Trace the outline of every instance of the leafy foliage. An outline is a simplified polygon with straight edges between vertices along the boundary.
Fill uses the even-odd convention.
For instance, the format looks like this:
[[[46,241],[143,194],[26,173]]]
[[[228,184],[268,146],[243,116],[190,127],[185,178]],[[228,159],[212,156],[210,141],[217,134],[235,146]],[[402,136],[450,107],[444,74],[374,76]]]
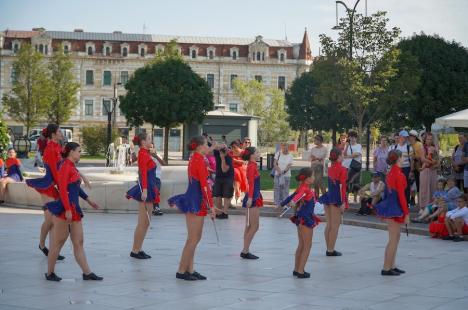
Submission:
[[[105,154],[107,151],[107,128],[104,126],[96,126],[92,127],[82,127],[82,136],[84,148],[88,155],[95,156],[101,154]],[[115,129],[112,133],[112,142],[118,137],[118,133]]]

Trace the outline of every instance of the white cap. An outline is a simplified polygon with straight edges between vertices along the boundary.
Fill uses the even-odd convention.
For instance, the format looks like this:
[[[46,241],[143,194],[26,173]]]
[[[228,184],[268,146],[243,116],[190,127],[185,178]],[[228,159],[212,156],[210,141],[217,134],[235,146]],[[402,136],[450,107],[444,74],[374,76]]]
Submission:
[[[415,130],[410,130],[409,133],[410,136],[418,137],[419,136],[417,131]]]

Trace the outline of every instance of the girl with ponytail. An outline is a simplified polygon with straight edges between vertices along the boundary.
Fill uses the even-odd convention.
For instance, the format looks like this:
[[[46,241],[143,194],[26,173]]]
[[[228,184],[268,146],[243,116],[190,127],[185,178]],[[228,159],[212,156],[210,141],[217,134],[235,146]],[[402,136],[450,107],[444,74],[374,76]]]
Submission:
[[[81,155],[81,149],[79,144],[74,142],[68,142],[61,153],[63,160],[59,165],[58,174],[58,180],[59,198],[46,204],[49,213],[53,215],[54,233],[55,237],[48,256],[48,271],[45,275],[46,279],[50,281],[59,281],[62,279],[55,274],[55,265],[60,251],[69,236],[72,242],[75,259],[82,270],[82,276],[83,280],[102,280],[103,278],[98,276],[91,271],[88,265],[83,246],[83,228],[81,220],[83,215],[79,202],[80,197],[88,203],[92,208],[97,209],[98,205],[81,189],[80,185],[82,177],[76,167]]]
[[[196,248],[201,238],[203,229],[204,219],[210,208],[210,216],[213,221],[216,215],[213,203],[212,194],[207,182],[209,174],[205,163],[204,156],[211,150],[208,146],[206,138],[202,136],[196,136],[191,139],[187,148],[193,153],[189,161],[188,168],[188,179],[189,179],[187,191],[183,194],[177,195],[169,198],[168,203],[171,207],[176,206],[179,210],[185,214],[188,234],[186,242],[182,252],[178,270],[176,274],[176,278],[188,281],[203,280],[207,278],[194,270],[194,257]]]
[[[47,138],[47,142],[43,152],[42,160],[44,165],[45,175],[40,178],[26,180],[26,184],[30,187],[34,188],[41,195],[41,199],[44,206],[42,208],[44,212],[44,220],[41,226],[39,242],[39,248],[47,257],[49,251],[45,244],[45,242],[48,234],[49,236],[49,247],[54,243],[52,230],[53,226],[53,220],[52,216],[45,205],[52,200],[58,199],[59,195],[55,185],[58,184],[58,165],[62,158],[61,154],[62,150],[61,143],[63,139],[63,135],[59,126],[55,124],[50,124],[42,131],[42,135]],[[66,257],[59,255],[57,259],[62,260]]]
[[[344,210],[348,208],[347,193],[346,194],[347,169],[341,165],[343,157],[340,149],[335,148],[330,151],[329,158],[332,164],[328,171],[328,191],[319,198],[319,202],[325,205],[324,206],[326,219],[326,226],[324,232],[327,249],[326,252],[326,256],[341,256],[342,254],[335,250],[335,246]]]
[[[400,238],[401,224],[409,224],[409,210],[405,192],[407,185],[406,178],[401,168],[402,160],[402,153],[398,150],[393,150],[388,153],[387,164],[391,167],[386,177],[386,189],[385,198],[375,206],[376,213],[381,219],[387,223],[389,238],[385,251],[384,262],[381,275],[386,276],[397,276],[406,272],[396,267],[395,263],[397,250]]]
[[[133,246],[129,256],[138,259],[147,259],[152,258],[141,249],[148,229],[150,224],[150,210],[152,210],[153,203],[159,204],[160,200],[160,196],[156,176],[156,162],[151,158],[150,150],[152,142],[151,137],[144,132],[137,135],[133,138],[133,143],[139,146],[138,159],[138,174],[139,172],[138,184],[131,188],[126,195],[127,199],[131,198],[139,202],[139,206],[138,221],[135,229]]]

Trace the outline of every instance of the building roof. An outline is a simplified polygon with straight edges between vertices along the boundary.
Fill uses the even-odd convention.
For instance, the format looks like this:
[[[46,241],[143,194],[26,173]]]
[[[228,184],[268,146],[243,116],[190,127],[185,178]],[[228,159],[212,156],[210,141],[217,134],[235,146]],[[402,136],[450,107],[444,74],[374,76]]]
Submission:
[[[175,39],[180,43],[215,45],[248,45],[254,42],[256,38],[242,38],[220,37],[190,36],[165,35],[151,34],[136,34],[116,32],[110,33],[76,31],[44,31],[45,34],[53,39],[68,40],[101,41],[144,42],[165,43]],[[40,31],[27,31],[5,30],[5,37],[29,38],[40,34]],[[294,45],[286,40],[266,39],[262,39],[267,45],[275,47],[291,47]]]
[[[251,115],[246,115],[233,112],[229,111],[217,110],[212,110],[214,111],[209,111],[207,114],[208,117],[217,117],[236,118],[255,119],[259,119],[259,117]]]

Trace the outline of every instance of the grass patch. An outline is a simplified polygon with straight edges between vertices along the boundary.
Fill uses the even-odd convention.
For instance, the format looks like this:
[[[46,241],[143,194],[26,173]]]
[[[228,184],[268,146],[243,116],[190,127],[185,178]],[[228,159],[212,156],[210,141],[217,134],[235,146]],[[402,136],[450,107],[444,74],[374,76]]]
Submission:
[[[81,155],[81,159],[99,160],[104,160],[107,158],[103,155]]]
[[[274,186],[274,179],[270,177],[270,171],[266,170],[262,170],[264,171],[260,171],[261,183],[261,190],[273,190]],[[365,185],[371,181],[371,172],[369,171],[362,171],[361,176],[361,186]],[[295,178],[298,173],[298,170],[293,170],[291,171],[292,177],[291,175],[290,189],[294,190],[295,189],[297,188],[297,182]],[[327,178],[324,178],[324,183],[327,184]]]

